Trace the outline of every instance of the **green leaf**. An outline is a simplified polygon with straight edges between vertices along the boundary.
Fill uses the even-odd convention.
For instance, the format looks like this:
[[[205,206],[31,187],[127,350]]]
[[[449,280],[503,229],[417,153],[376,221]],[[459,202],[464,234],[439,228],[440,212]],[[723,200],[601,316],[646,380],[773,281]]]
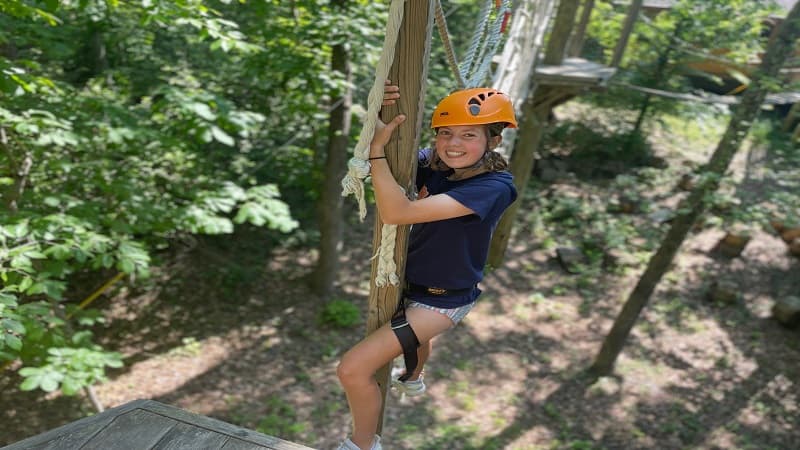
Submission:
[[[33,279],[30,277],[25,276],[20,282],[18,286],[19,291],[21,292],[25,292],[33,283]]]
[[[223,144],[229,146],[235,146],[235,140],[229,135],[221,129],[214,124],[211,128],[211,132],[214,139]]]
[[[3,319],[0,322],[0,326],[4,329],[21,335],[24,334],[26,330],[24,325],[16,320],[7,319]]]
[[[116,264],[117,269],[125,273],[129,274],[134,272],[136,266],[132,260],[125,258],[127,259],[122,259],[118,260],[117,265]]]
[[[20,388],[23,391],[31,391],[39,387],[40,381],[40,376],[29,376],[25,377],[24,381],[21,383]],[[25,371],[25,368],[19,371],[20,374],[24,376],[23,371]]]
[[[11,294],[0,292],[0,305],[3,305],[7,307],[13,307],[11,308],[18,306],[17,297]]]
[[[40,379],[39,384],[41,389],[46,392],[52,392],[58,389],[60,381],[64,377],[60,374],[55,372],[48,372]]]
[[[189,103],[185,106],[197,115],[204,119],[208,121],[213,121],[217,119],[217,116],[212,111],[208,105],[204,103],[195,102]]]
[[[63,381],[61,385],[61,389],[64,394],[68,396],[72,396],[79,392],[83,385],[83,384],[72,378],[66,377]]]
[[[22,343],[21,339],[14,335],[6,333],[4,337],[5,345],[14,350],[19,351],[22,349]]]

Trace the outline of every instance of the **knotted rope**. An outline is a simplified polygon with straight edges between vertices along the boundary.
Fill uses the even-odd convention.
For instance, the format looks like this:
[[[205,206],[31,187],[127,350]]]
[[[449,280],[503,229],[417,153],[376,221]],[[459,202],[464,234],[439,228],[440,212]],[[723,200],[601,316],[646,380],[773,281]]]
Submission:
[[[397,268],[394,256],[397,227],[396,225],[391,225],[383,224],[381,231],[381,239],[380,246],[377,253],[372,258],[377,258],[377,262],[375,282],[376,286],[383,287],[389,284],[394,285],[398,285],[400,280],[397,274]]]
[[[369,146],[374,134],[375,127],[382,104],[384,83],[388,76],[393,60],[400,27],[402,23],[404,10],[404,0],[393,0],[390,7],[383,49],[376,70],[375,81],[369,92],[367,110],[359,139],[353,152],[354,156],[348,161],[348,172],[342,180],[343,196],[354,194],[359,204],[359,213],[361,222],[366,218],[366,203],[364,197],[364,179],[370,174],[369,151]],[[375,283],[379,288],[389,284],[396,285],[400,282],[396,272],[396,265],[394,258],[397,225],[383,224],[381,231],[381,242],[377,254],[372,258],[378,258],[377,272]]]
[[[353,152],[354,156],[348,161],[348,172],[341,182],[343,189],[342,196],[354,194],[359,205],[359,214],[362,222],[366,216],[366,203],[364,197],[364,185],[363,180],[370,174],[369,153],[369,145],[373,137],[376,124],[381,107],[383,96],[384,81],[388,79],[388,74],[394,58],[394,51],[403,17],[403,4],[405,0],[392,0],[390,7],[384,46],[376,70],[376,77],[368,96],[368,106],[363,127]]]

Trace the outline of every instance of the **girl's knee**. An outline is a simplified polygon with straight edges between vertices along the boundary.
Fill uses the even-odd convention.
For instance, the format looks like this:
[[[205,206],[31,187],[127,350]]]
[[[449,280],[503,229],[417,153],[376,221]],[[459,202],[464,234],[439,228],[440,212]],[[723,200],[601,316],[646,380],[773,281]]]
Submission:
[[[347,353],[341,359],[337,367],[337,375],[340,381],[343,386],[357,382],[359,378],[362,378],[369,375],[362,373],[364,370],[360,370],[360,366],[355,359]]]

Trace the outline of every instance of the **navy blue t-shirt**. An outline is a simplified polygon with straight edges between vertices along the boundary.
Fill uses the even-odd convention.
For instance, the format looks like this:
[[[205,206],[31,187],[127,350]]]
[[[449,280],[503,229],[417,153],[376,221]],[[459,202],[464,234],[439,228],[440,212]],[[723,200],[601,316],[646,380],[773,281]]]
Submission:
[[[517,198],[517,192],[513,184],[513,178],[509,172],[487,172],[462,180],[453,181],[446,179],[453,171],[436,171],[420,165],[417,174],[417,188],[422,193],[427,191],[427,195],[446,194],[474,212],[470,215],[444,220],[413,225],[410,232],[406,271],[406,279],[411,283],[429,287],[436,287],[448,289],[462,289],[475,286],[482,278],[492,234],[503,212]],[[420,294],[409,294],[410,299],[436,307],[453,308],[471,303],[481,291],[476,287],[471,293],[452,297],[439,297]],[[425,157],[427,148],[421,152],[421,158]]]

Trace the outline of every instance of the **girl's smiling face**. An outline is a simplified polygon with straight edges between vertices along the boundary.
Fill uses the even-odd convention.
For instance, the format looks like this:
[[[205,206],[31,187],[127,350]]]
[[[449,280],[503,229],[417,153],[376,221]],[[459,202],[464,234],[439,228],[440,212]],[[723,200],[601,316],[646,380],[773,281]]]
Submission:
[[[489,149],[487,133],[484,125],[464,125],[462,126],[449,126],[438,128],[435,140],[435,145],[438,156],[449,167],[455,169],[459,169],[471,167],[481,159],[485,151]]]

